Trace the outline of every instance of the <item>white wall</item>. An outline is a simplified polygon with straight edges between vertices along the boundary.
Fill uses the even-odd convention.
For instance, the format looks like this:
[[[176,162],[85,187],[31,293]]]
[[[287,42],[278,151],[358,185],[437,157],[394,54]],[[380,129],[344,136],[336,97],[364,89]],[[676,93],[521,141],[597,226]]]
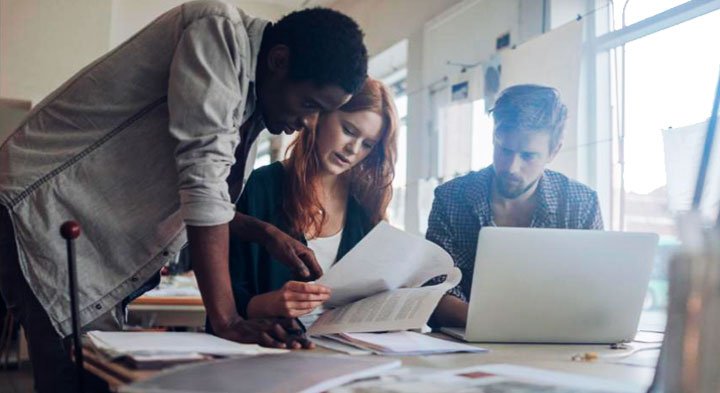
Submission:
[[[187,1],[188,0],[112,0],[112,15],[110,29],[110,46],[114,47],[121,43],[138,31],[147,24],[166,11]],[[221,0],[236,5],[250,15],[274,21],[293,10],[280,4],[255,1],[229,0]]]
[[[83,67],[126,39],[165,11],[186,1],[184,0],[19,0],[1,0],[0,5],[0,97],[30,100],[34,105]],[[271,20],[275,20],[292,10],[282,4],[253,1],[226,0],[230,3],[236,4],[249,14]]]
[[[366,45],[371,56],[379,53],[416,32],[421,30],[426,22],[461,1],[458,0],[339,0],[329,5],[333,8],[350,16],[356,20],[366,34]]]
[[[0,5],[0,96],[9,98],[30,100],[35,104],[81,68],[108,50],[108,42],[111,5],[110,1],[86,0],[60,1],[42,0],[1,0]]]
[[[443,15],[433,20],[426,25],[423,49],[423,57],[422,70],[425,82],[430,83],[446,76],[453,76],[461,70],[457,67],[447,65],[448,61],[471,64],[489,59],[491,55],[495,53],[495,42],[497,37],[510,31],[511,43],[516,44],[520,41],[519,34],[520,0],[475,0],[463,2],[451,15]]]

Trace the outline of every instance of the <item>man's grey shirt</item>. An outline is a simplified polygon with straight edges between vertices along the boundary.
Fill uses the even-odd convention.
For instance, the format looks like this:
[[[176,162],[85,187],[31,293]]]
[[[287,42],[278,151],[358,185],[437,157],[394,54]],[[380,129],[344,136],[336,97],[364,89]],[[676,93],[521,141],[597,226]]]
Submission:
[[[493,218],[491,198],[495,173],[493,165],[483,169],[452,180],[438,187],[435,191],[435,197],[429,219],[426,238],[444,248],[452,257],[456,266],[462,271],[462,279],[459,285],[447,292],[467,302],[470,297],[479,231],[485,226],[496,226]],[[545,170],[539,181],[535,195],[537,204],[530,226],[537,228],[596,229],[603,229],[603,223],[597,195],[594,190],[557,172]],[[442,281],[437,279],[432,282]]]
[[[254,82],[257,56],[267,22],[247,16],[238,8],[218,2],[191,2],[168,11],[123,44],[80,71],[33,109],[26,120],[0,148],[0,203],[9,209],[15,230],[21,268],[27,280],[58,332],[65,335],[71,331],[65,244],[59,233],[60,224],[71,219],[80,222],[83,231],[76,243],[81,323],[86,324],[108,311],[178,253],[185,242],[185,225],[210,226],[229,222],[235,216],[226,181],[240,138],[238,127],[250,118],[255,109]],[[264,127],[257,115],[250,131]]]

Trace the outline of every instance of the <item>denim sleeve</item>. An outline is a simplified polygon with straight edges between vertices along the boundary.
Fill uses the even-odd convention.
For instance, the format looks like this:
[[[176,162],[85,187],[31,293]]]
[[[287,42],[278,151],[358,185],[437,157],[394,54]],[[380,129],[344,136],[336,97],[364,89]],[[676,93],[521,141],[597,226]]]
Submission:
[[[449,253],[456,265],[463,270],[462,266],[458,266],[453,243],[454,238],[452,225],[449,221],[446,202],[436,188],[435,197],[428,221],[428,228],[426,234],[426,239],[431,241],[440,246]],[[462,283],[446,292],[466,302],[467,302],[462,290]],[[431,281],[432,285],[442,281],[436,278]],[[468,272],[462,271],[464,277]]]
[[[182,217],[187,225],[210,226],[230,222],[234,215],[234,207],[230,200],[226,179],[234,160],[234,152],[239,143],[238,125],[234,121],[237,109],[245,106],[245,92],[241,90],[242,55],[239,42],[236,38],[236,26],[226,18],[218,16],[210,16],[195,21],[185,29],[178,43],[170,69],[168,92],[169,122],[170,132],[177,141],[175,153]]]

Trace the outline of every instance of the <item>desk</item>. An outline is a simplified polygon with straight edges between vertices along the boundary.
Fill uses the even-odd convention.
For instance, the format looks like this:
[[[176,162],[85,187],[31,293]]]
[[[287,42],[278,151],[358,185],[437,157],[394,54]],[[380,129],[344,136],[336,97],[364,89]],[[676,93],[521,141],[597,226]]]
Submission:
[[[435,355],[412,357],[399,357],[404,366],[444,369],[453,369],[493,363],[507,363],[575,374],[609,379],[643,387],[650,386],[655,369],[647,367],[637,367],[606,362],[603,356],[616,356],[630,351],[628,350],[611,350],[607,345],[544,345],[522,344],[478,344],[478,346],[489,349],[490,353],[455,354]],[[115,391],[123,385],[148,378],[156,372],[133,370],[119,363],[109,362],[86,348],[86,370],[99,377],[108,383],[111,391]],[[594,362],[572,362],[571,357],[575,354],[585,352],[598,352],[600,359]],[[336,352],[321,348],[316,348],[313,353],[335,354]],[[632,347],[639,348],[658,345],[633,343]],[[436,335],[441,338],[453,340],[441,334]]]
[[[206,313],[200,296],[141,296],[128,305],[128,319],[129,323],[139,325],[146,328],[159,327],[181,327],[200,328],[205,326]]]

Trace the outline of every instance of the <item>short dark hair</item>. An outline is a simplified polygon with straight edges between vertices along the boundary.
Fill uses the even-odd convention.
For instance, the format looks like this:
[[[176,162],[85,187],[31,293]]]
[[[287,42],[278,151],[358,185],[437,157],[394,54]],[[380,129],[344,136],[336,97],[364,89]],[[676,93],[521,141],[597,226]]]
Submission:
[[[269,49],[280,44],[288,47],[290,52],[289,77],[296,81],[310,81],[319,86],[337,85],[350,94],[355,93],[363,84],[367,76],[368,53],[363,41],[363,33],[355,21],[342,13],[326,8],[318,7],[292,12],[270,27],[263,46]]]
[[[523,84],[509,87],[501,92],[492,111],[496,132],[510,132],[519,130],[536,131],[545,131],[550,133],[550,151],[554,150],[562,140],[564,128],[567,117],[567,107],[561,100],[558,90],[551,87],[531,84]]]

